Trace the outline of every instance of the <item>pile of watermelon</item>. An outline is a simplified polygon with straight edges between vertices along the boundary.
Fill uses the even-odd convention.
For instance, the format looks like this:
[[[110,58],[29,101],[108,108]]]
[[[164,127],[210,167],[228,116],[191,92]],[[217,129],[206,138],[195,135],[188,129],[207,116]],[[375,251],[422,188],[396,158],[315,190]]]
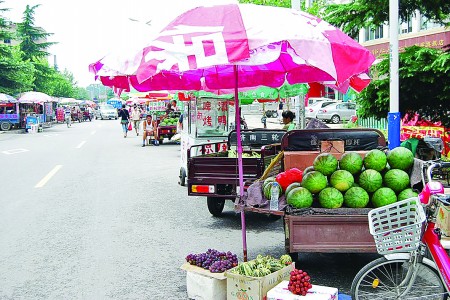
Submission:
[[[386,153],[376,149],[370,151],[363,157],[355,152],[348,152],[342,155],[339,161],[333,154],[323,153],[317,156],[312,165],[304,170],[301,182],[294,182],[282,191],[286,194],[287,203],[296,208],[304,208],[311,207],[316,200],[322,208],[339,208],[344,206],[351,208],[379,207],[409,198],[417,196],[416,192],[411,189],[409,174],[414,162],[414,156],[408,148],[398,147]],[[269,183],[265,189],[266,198],[270,194]]]

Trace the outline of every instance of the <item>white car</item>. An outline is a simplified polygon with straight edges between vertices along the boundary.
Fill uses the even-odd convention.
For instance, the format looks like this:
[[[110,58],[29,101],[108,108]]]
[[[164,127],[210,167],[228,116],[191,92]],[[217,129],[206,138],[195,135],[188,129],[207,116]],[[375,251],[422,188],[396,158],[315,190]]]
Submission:
[[[305,118],[307,119],[311,119],[316,118],[318,111],[323,108],[331,104],[333,104],[337,102],[335,101],[329,100],[331,101],[319,101],[309,105],[306,107],[305,108]]]
[[[336,124],[344,120],[350,120],[352,116],[356,116],[356,104],[349,102],[342,102],[331,104],[319,110],[316,116],[317,119],[327,122],[332,122],[330,123]]]
[[[101,105],[99,109],[99,114],[100,119],[118,119],[118,113],[116,108],[111,105],[107,104],[105,105]]]

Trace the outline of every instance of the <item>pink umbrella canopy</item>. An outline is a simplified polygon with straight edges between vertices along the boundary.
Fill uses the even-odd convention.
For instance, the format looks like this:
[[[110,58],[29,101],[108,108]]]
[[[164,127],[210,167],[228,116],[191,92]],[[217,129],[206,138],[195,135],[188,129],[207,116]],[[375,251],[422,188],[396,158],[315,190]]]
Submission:
[[[0,94],[0,103],[16,103],[18,102],[17,99],[7,94],[1,93]]]
[[[30,91],[23,94],[22,95],[18,100],[19,103],[37,103],[52,102],[53,100],[53,98],[45,93],[39,92]]]

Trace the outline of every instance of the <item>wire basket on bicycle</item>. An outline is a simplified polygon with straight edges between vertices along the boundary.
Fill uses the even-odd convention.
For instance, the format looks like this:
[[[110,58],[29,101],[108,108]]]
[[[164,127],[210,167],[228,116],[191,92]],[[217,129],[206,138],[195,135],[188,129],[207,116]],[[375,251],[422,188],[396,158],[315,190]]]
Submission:
[[[422,225],[426,218],[422,207],[418,198],[414,197],[378,208],[372,210],[368,213],[370,233],[373,235],[378,253],[383,255],[391,253],[412,251],[418,249],[421,239]]]

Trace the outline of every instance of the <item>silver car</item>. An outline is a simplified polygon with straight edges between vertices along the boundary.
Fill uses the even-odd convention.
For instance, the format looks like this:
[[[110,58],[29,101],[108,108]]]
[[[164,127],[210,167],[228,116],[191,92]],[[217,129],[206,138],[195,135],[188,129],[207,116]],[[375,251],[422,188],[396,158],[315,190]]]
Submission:
[[[100,115],[100,119],[118,119],[118,113],[116,108],[111,105],[107,104],[105,105],[101,105],[99,109]]]
[[[340,103],[331,104],[325,107],[318,110],[316,117],[317,119],[336,124],[343,120],[350,120],[352,116],[356,116],[356,104],[348,102],[342,102]]]
[[[311,119],[316,118],[316,116],[319,110],[331,104],[333,104],[337,102],[335,101],[318,101],[305,107],[305,115],[306,119]]]

